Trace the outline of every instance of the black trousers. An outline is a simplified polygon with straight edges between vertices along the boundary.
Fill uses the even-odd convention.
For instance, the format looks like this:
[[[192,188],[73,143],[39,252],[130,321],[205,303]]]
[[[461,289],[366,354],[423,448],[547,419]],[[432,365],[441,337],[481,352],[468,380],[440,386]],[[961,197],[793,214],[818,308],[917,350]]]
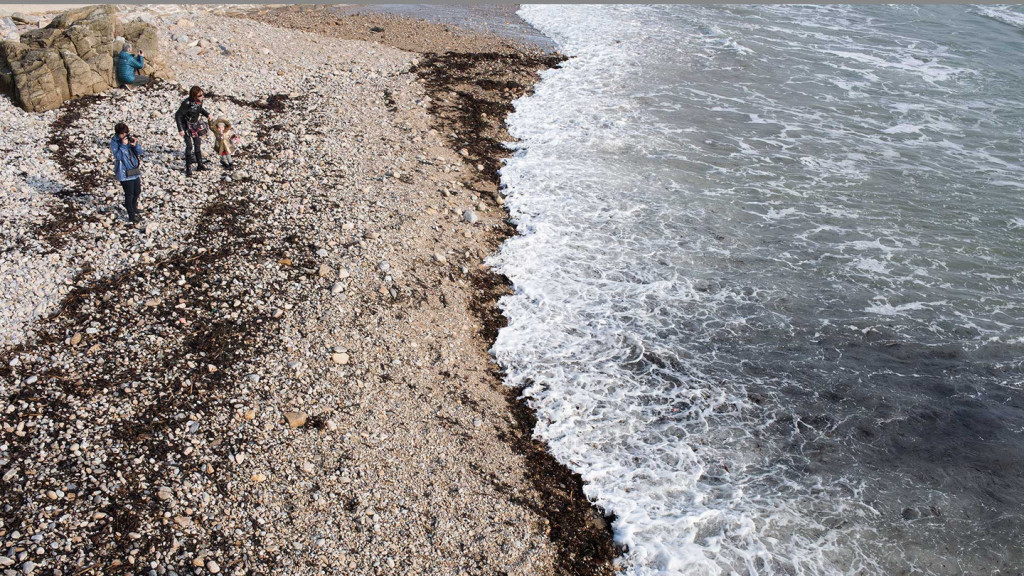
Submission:
[[[189,131],[187,129],[184,134],[185,148],[185,157],[186,163],[194,162],[198,164],[202,162],[201,143],[203,138],[199,137],[192,137]]]
[[[141,193],[141,178],[135,178],[129,180],[119,181],[124,191],[124,204],[130,218],[138,214],[138,199]]]

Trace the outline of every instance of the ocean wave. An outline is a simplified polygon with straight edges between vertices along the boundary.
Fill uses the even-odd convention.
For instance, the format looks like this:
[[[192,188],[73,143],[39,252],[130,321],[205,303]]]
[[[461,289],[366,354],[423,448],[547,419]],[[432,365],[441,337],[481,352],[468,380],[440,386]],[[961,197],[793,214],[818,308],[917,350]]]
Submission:
[[[1019,7],[1004,6],[975,6],[974,9],[978,14],[994,20],[1014,27],[1020,29],[1024,29],[1024,13],[1021,13]]]

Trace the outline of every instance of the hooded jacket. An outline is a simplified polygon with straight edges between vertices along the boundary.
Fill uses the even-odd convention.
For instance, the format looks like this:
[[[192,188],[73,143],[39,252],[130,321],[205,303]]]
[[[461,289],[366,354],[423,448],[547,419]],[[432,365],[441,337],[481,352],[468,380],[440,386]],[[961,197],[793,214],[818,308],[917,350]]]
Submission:
[[[239,138],[233,131],[230,121],[222,118],[219,118],[210,125],[215,138],[214,147],[215,152],[220,155],[229,155],[234,153],[235,147],[238,144]],[[216,129],[219,123],[225,125],[225,130],[223,134],[219,133]]]
[[[136,70],[141,70],[144,66],[144,59],[142,55],[136,56],[122,50],[119,54],[117,65],[117,77],[120,82],[127,84],[135,82]]]

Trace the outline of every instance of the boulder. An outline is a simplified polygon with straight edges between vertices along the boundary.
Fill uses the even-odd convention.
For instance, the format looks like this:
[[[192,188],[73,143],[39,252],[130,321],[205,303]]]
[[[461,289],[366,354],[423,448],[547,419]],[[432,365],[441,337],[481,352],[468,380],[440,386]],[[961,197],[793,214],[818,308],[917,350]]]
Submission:
[[[60,55],[55,51],[28,48],[16,42],[5,41],[2,52],[11,75],[11,83],[18,102],[26,111],[39,112],[57,108],[70,97],[67,81],[67,71]]]
[[[34,25],[38,25],[39,21],[40,21],[39,17],[34,17],[24,14],[20,12],[15,12],[10,15],[10,19],[14,22],[19,24]]]
[[[101,93],[117,85],[115,74],[115,62],[125,39],[145,51],[146,66],[140,73],[157,78],[169,78],[169,68],[160,50],[155,27],[139,19],[123,24],[117,19],[117,8],[111,4],[68,10],[54,18],[46,27],[23,32],[17,41],[7,40],[0,45],[0,90],[28,112],[41,112],[56,108],[69,99]]]
[[[9,17],[0,18],[0,39],[5,39],[16,40],[20,37],[16,22]]]
[[[70,97],[77,98],[105,91],[110,85],[106,78],[99,73],[77,55],[67,50],[62,50],[60,54],[64,62],[65,67],[68,73]]]

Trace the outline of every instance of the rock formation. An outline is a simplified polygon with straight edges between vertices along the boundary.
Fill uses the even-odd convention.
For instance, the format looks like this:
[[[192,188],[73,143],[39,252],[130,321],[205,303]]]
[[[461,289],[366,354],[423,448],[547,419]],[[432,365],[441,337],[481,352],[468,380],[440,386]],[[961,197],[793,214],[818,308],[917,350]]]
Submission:
[[[146,67],[140,73],[153,77],[167,78],[169,71],[160,52],[155,27],[140,20],[124,23],[118,22],[115,6],[103,5],[69,10],[57,16],[44,28],[38,28],[22,32],[18,41],[6,40],[0,45],[0,90],[29,112],[41,112],[56,108],[69,99],[100,93],[117,85],[114,71],[117,56],[126,40],[132,42],[135,48],[144,50]]]

